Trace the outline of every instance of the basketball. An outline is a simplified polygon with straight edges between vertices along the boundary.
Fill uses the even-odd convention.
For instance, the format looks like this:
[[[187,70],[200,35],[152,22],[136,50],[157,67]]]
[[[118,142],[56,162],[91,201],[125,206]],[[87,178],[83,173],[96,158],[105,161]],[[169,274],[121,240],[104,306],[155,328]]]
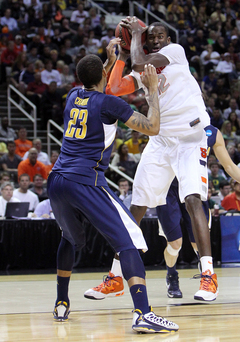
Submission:
[[[120,46],[124,49],[130,51],[131,39],[132,38],[127,28],[120,26],[121,22],[119,22],[116,28],[115,33],[115,37],[121,39]],[[142,46],[146,41],[146,37],[147,35],[145,31],[142,35]],[[139,24],[143,27],[146,27],[145,23],[139,19],[138,20]]]

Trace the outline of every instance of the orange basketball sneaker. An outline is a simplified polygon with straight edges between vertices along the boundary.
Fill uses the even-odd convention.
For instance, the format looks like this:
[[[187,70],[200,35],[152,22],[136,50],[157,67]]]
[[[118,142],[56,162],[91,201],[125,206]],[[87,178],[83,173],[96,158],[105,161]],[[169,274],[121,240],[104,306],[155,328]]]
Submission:
[[[201,279],[200,286],[199,290],[195,293],[194,298],[194,299],[198,300],[207,301],[212,301],[216,299],[218,295],[218,287],[217,276],[215,273],[213,274],[210,273],[210,270],[207,270],[200,275]]]
[[[112,273],[110,271],[108,275],[103,277],[103,282],[99,285],[96,287],[92,288],[88,290],[84,293],[84,297],[89,299],[100,300],[105,298],[110,297],[120,296],[124,294],[124,289],[123,278],[119,276],[116,276]]]

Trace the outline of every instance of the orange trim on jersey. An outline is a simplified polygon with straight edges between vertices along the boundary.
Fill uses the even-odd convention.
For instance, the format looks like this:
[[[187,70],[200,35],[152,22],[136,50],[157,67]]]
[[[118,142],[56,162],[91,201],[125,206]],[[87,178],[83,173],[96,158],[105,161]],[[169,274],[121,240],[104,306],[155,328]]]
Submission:
[[[207,184],[207,179],[205,177],[201,176],[201,179],[203,183]]]
[[[110,76],[105,92],[109,95],[113,95],[118,96],[127,95],[133,93],[135,90],[135,84],[132,76],[128,75],[122,78],[122,75],[125,64],[122,60],[117,60],[110,75]]]

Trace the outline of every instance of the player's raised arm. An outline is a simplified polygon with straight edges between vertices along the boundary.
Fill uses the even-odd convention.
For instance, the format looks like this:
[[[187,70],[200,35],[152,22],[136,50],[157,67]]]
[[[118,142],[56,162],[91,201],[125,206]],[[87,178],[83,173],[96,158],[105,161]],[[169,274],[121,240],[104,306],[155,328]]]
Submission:
[[[129,75],[122,77],[123,72],[127,58],[130,56],[130,53],[125,50],[122,49],[120,45],[118,45],[119,52],[117,61],[116,62],[111,72],[105,92],[109,95],[121,96],[133,93],[134,91],[138,89],[138,84],[136,80],[133,76]]]
[[[237,165],[233,163],[232,159],[231,159],[227,150],[225,146],[225,143],[222,135],[220,131],[218,129],[215,145],[214,143],[213,149],[216,156],[220,163],[223,167],[226,172],[235,180],[239,183],[240,183],[240,170]]]
[[[160,127],[160,113],[158,97],[158,78],[155,67],[152,65],[145,65],[144,73],[141,77],[142,83],[148,88],[149,96],[148,102],[149,104],[149,108],[147,118],[142,114],[138,112],[134,111],[132,116],[124,123],[130,128],[136,130],[147,135],[157,135],[159,131]]]
[[[159,53],[156,53],[164,46],[170,43],[171,40],[170,37],[166,37],[166,33],[164,29],[156,34],[154,26],[150,25],[149,27],[142,27],[139,23],[137,17],[127,17],[126,19],[122,19],[122,26],[128,29],[132,37],[131,42],[131,57],[132,69],[138,72],[142,72],[145,64],[153,64],[156,68],[168,65],[169,61],[166,57]],[[147,28],[147,45],[150,53],[147,56],[143,51],[141,39],[143,33]]]

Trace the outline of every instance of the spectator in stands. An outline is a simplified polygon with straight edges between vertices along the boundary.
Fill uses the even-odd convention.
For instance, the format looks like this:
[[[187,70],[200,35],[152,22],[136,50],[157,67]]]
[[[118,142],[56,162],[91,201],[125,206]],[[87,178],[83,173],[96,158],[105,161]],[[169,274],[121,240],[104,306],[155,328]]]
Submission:
[[[89,11],[89,15],[91,20],[91,25],[93,29],[99,25],[100,25],[100,15],[97,14],[97,10],[96,7],[91,7]]]
[[[142,140],[142,141],[139,145],[139,153],[133,155],[134,159],[136,163],[139,163],[140,160],[142,155],[143,151],[147,144],[146,140]]]
[[[5,216],[6,206],[8,202],[19,202],[21,201],[13,196],[13,191],[14,189],[12,184],[10,183],[12,182],[4,182],[1,186],[0,206],[0,216]]]
[[[232,130],[232,125],[230,121],[226,120],[225,120],[222,126],[221,131],[222,134],[225,142],[226,146],[230,143],[236,144],[236,136],[234,132]]]
[[[216,107],[213,109],[212,116],[210,119],[211,124],[216,127],[220,130],[221,130],[223,123],[224,122],[222,116],[221,110],[218,108]]]
[[[234,53],[239,53],[240,51],[240,44],[239,39],[237,35],[232,35],[231,38],[231,42],[234,49]]]
[[[83,43],[82,44],[79,48],[79,52],[82,50],[80,49],[85,49],[85,53],[88,54],[89,54],[88,45],[88,37],[84,37],[83,39]]]
[[[0,175],[0,188],[1,186],[4,182],[11,182],[11,178],[9,173],[7,172],[1,172]]]
[[[18,156],[19,155],[22,159],[24,155],[31,147],[32,149],[32,141],[28,140],[27,139],[27,131],[25,127],[21,126],[18,130],[18,139],[15,140],[16,149],[15,152]]]
[[[4,16],[0,18],[0,22],[1,26],[7,26],[10,32],[15,33],[19,30],[18,24],[16,20],[11,15],[11,8],[7,8],[4,13]]]
[[[107,31],[107,35],[102,36],[101,40],[100,41],[101,44],[104,40],[105,41],[107,42],[107,46],[108,45],[110,41],[114,38],[114,29],[112,27],[108,27]]]
[[[22,43],[22,37],[21,35],[17,35],[15,36],[14,45],[14,50],[18,55],[21,52],[27,52],[27,48],[26,44]]]
[[[79,25],[83,23],[85,18],[89,17],[89,13],[88,12],[84,10],[84,3],[82,2],[80,2],[77,8],[77,10],[73,11],[71,15],[70,22],[73,23],[79,24]]]
[[[33,182],[33,178],[35,174],[41,174],[44,179],[47,179],[47,173],[45,169],[45,165],[39,161],[37,159],[38,153],[36,148],[31,148],[28,152],[28,158],[25,160],[21,161],[18,167],[18,176],[19,178],[21,174],[23,174],[27,173],[30,177],[30,181]]]
[[[119,190],[118,190],[115,192],[118,197],[123,201],[126,197],[132,193],[132,191],[130,189],[129,181],[123,178],[120,178],[118,182],[118,184]]]
[[[52,20],[54,20],[55,16],[56,16],[58,11],[60,10],[60,6],[58,5],[57,0],[50,0],[47,4],[47,8],[48,18]]]
[[[201,83],[201,89],[205,97],[206,98],[210,96],[213,89],[216,87],[217,81],[216,73],[215,73],[214,69],[210,69],[207,75],[204,76]]]
[[[226,180],[219,182],[219,190],[218,195],[220,199],[220,201],[222,201],[224,197],[225,198],[229,193],[230,195],[231,189],[230,183]]]
[[[18,173],[18,166],[22,159],[20,156],[15,153],[16,147],[15,142],[13,141],[8,141],[7,144],[8,153],[4,154],[0,159],[0,161],[3,170],[8,172],[10,174],[11,180],[15,183],[19,182],[18,181],[17,175]]]
[[[57,49],[52,49],[50,52],[50,60],[52,61],[53,69],[57,70],[55,69],[57,69],[58,53]]]
[[[129,153],[135,154],[139,153],[139,146],[141,142],[141,139],[139,139],[140,134],[138,134],[140,133],[132,129],[131,134],[131,138],[123,143],[128,146],[128,149]]]
[[[237,151],[234,143],[228,143],[226,148],[227,148],[228,153],[230,157],[235,164],[239,164],[240,160],[239,155]]]
[[[50,165],[46,165],[46,168],[45,166],[48,176],[58,158],[59,154],[59,152],[55,150],[54,149],[51,153],[51,155],[50,159],[51,163]]]
[[[213,111],[215,107],[215,99],[212,97],[210,97],[206,99],[206,108],[208,113],[210,117],[210,119],[213,115]]]
[[[240,120],[237,115],[235,111],[234,111],[230,113],[227,119],[227,120],[231,122],[232,126],[231,125],[232,132],[237,133],[235,134],[239,134],[240,132]]]
[[[213,50],[213,46],[210,44],[208,44],[206,50],[203,51],[200,56],[201,61],[204,67],[204,70],[205,74],[208,74],[209,70],[210,70],[217,66],[219,62],[220,58],[220,54],[217,52]]]
[[[53,215],[51,204],[49,199],[48,199],[41,201],[37,206],[32,216],[32,217],[36,217],[40,218],[49,219],[47,218],[55,219],[54,214]]]
[[[47,189],[43,186],[44,182],[44,179],[41,174],[35,174],[33,178],[33,187],[30,188],[30,190],[38,196],[40,202],[48,198],[47,191]]]
[[[227,120],[229,116],[229,115],[231,112],[235,112],[239,119],[240,119],[240,110],[238,108],[237,102],[235,98],[231,98],[229,102],[229,107],[224,110],[223,112],[223,116],[225,120]]]
[[[18,199],[21,201],[19,202],[29,202],[29,212],[33,212],[37,206],[39,202],[38,196],[31,191],[29,190],[30,180],[30,176],[27,174],[21,174],[19,178],[19,188],[15,189],[13,192],[13,196]]]
[[[9,126],[8,117],[4,116],[1,121],[0,132],[0,142],[4,142],[6,143],[8,141],[14,141],[17,137],[17,136],[14,129],[10,127]]]
[[[72,36],[71,42],[71,46],[75,48],[81,46],[83,42],[84,35],[84,31],[82,27],[80,25],[77,29],[77,33],[76,34]],[[66,45],[66,42],[65,43]]]
[[[75,80],[74,76],[70,73],[70,70],[69,65],[65,64],[64,63],[63,70],[63,71],[61,75],[61,80],[62,84],[61,87],[63,88],[67,86],[68,84],[72,84]]]
[[[70,55],[66,53],[66,49],[64,45],[62,45],[61,44],[60,49],[58,56],[58,60],[60,60],[64,61],[64,63],[68,65],[72,63],[72,59],[71,55]]]
[[[224,181],[225,179],[225,178],[219,175],[219,166],[218,162],[213,162],[210,164],[210,168],[211,172],[208,176],[209,182],[213,192],[216,194],[219,190],[219,186],[220,182]]]
[[[24,71],[27,64],[27,57],[26,52],[20,52],[17,57],[12,67],[12,71],[10,79],[10,82],[15,88],[19,89],[19,80],[20,74]]]
[[[37,160],[44,164],[45,165],[50,165],[51,163],[49,159],[49,157],[47,153],[42,151],[42,144],[41,139],[38,138],[34,139],[32,143],[34,148],[38,151]],[[28,157],[29,151],[28,151],[24,154],[23,159],[24,160],[26,160]]]
[[[69,23],[69,19],[68,18],[64,18],[61,23],[60,30],[60,35],[61,39],[65,39],[64,40],[68,38],[71,39],[71,36],[76,34],[77,33],[76,30],[72,29]]]
[[[132,178],[134,177],[137,165],[132,154],[128,152],[128,148],[126,144],[125,145],[124,143],[120,145],[118,149],[118,153],[113,157],[113,159],[110,165],[118,167],[119,170],[125,173]]]
[[[51,60],[50,59],[45,62],[45,71],[44,69],[41,73],[41,78],[42,82],[48,85],[50,85],[51,82],[55,81],[57,85],[57,86],[61,86],[61,80],[60,73],[56,70],[53,69],[53,64]]]
[[[42,82],[41,77],[41,72],[35,72],[34,75],[34,81],[29,83],[26,90],[26,95],[29,99],[29,100],[35,104],[37,108],[37,112],[38,116],[40,116],[39,109],[42,96],[43,92],[47,90],[48,86]]]
[[[101,44],[99,39],[95,38],[95,35],[94,30],[90,30],[89,33],[88,45],[88,49],[89,53],[97,54],[99,47],[100,49]]]
[[[233,181],[233,186],[234,192],[229,194],[222,200],[221,204],[224,209],[228,211],[231,210],[235,210],[240,211],[240,183]]]
[[[26,69],[21,72],[19,79],[19,89],[24,95],[26,92],[26,91],[28,84],[34,81],[34,75],[35,71],[34,69],[35,67],[33,62],[27,62],[26,67]]]
[[[7,77],[10,76],[12,69],[12,67],[17,57],[17,53],[14,50],[14,42],[10,40],[7,43],[7,48],[3,50],[2,54],[1,55],[1,82],[4,83],[7,81]]]
[[[55,121],[58,125],[62,125],[63,121],[62,97],[61,93],[57,90],[57,84],[55,81],[51,81],[47,90],[46,89],[42,95],[42,96],[40,104],[41,120],[41,128],[46,130],[47,122],[50,118],[51,119]]]
[[[107,25],[105,15],[101,15],[100,19],[100,23],[94,28],[94,30],[96,38],[101,39],[101,37],[105,36],[107,33],[108,23]]]

